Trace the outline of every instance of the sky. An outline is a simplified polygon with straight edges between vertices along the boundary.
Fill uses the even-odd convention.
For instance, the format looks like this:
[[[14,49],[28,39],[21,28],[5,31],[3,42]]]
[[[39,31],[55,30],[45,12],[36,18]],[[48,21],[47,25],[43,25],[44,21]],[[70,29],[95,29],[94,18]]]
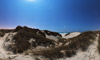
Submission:
[[[14,28],[19,25],[22,26],[27,26],[33,28],[38,28],[42,30],[49,30],[59,32],[74,32],[78,31],[80,32],[85,31],[96,30],[100,30],[100,0],[0,0],[0,26],[1,30],[3,28]]]

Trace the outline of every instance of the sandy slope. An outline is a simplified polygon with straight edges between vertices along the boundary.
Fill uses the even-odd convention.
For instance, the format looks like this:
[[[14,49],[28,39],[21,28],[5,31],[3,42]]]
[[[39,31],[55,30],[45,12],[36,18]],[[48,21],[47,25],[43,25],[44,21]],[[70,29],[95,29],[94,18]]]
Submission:
[[[3,44],[5,40],[5,38],[9,35],[7,34],[9,33],[5,34],[5,36],[0,38],[0,58],[4,58],[3,59],[10,57],[7,55],[7,51],[4,50]]]
[[[28,55],[25,56],[25,55],[20,55],[20,54],[11,54],[11,53],[9,53],[10,52],[5,50],[3,45],[6,38],[8,37],[9,33],[6,33],[4,37],[0,37],[0,59],[8,60],[9,58],[10,60],[33,60],[33,57],[30,56]],[[10,38],[13,36],[10,36]],[[9,54],[8,54],[9,53]]]
[[[58,36],[46,35],[46,38],[53,40],[58,41]]]
[[[74,56],[70,58],[65,58],[67,57],[60,59],[56,59],[59,60],[100,60],[100,56],[98,52],[97,45],[98,47],[98,43],[99,33],[96,38],[96,39],[93,44],[90,45],[87,51],[83,52],[79,50],[77,51],[77,55]]]
[[[73,32],[69,34],[70,35],[64,36],[68,33],[61,33],[62,37],[67,39],[75,37],[81,34],[80,32]]]

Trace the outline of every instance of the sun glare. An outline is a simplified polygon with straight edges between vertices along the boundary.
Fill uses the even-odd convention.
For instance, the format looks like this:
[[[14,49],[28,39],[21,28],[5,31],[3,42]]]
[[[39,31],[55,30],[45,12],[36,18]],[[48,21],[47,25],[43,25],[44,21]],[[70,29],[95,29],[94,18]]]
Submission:
[[[26,0],[30,2],[35,2],[35,0]]]

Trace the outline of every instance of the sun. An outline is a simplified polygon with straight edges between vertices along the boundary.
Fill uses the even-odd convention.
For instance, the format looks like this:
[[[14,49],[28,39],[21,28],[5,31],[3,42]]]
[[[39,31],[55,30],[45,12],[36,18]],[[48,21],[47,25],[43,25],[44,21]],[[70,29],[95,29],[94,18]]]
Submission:
[[[35,2],[35,0],[26,0],[30,2]]]

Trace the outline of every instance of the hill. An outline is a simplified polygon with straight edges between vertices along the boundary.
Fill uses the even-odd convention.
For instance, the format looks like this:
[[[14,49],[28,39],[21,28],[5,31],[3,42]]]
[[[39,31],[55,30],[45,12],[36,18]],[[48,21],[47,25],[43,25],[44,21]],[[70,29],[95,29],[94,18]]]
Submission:
[[[79,33],[81,32],[75,32],[63,35],[56,32],[54,32],[46,30],[41,30],[33,28],[25,27],[27,26],[21,27],[22,26],[17,26],[16,29],[9,30],[9,29],[4,30],[0,30],[0,59],[3,60],[99,60],[100,58],[100,31],[90,31]]]

